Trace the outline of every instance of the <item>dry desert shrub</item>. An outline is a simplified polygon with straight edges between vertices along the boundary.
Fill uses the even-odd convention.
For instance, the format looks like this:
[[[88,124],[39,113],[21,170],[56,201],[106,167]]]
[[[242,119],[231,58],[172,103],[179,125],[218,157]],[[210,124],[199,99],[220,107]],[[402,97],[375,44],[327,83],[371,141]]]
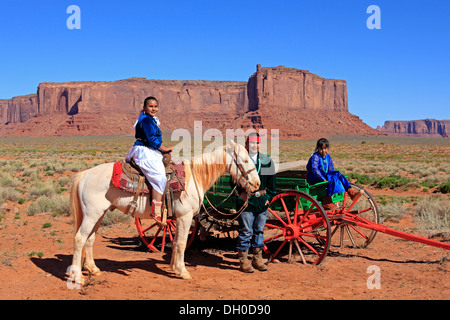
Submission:
[[[384,221],[399,222],[403,216],[404,217],[408,212],[408,211],[407,207],[403,203],[395,201],[392,201],[385,204],[382,204],[378,205],[378,207],[382,220]]]
[[[422,200],[418,202],[416,209],[416,214],[415,218],[420,230],[430,233],[450,234],[450,199],[445,196],[436,194],[438,195],[423,198]]]
[[[83,160],[74,160],[72,161],[68,161],[64,162],[64,166],[65,170],[73,172],[79,172],[88,168],[89,165],[87,161]]]
[[[124,213],[117,209],[116,209],[112,211],[108,211],[103,218],[101,224],[103,226],[109,227],[115,224],[133,221],[133,217],[124,214]]]
[[[9,173],[5,171],[4,172],[0,172],[0,186],[6,187],[15,188],[20,185],[20,181],[18,180]]]
[[[8,200],[13,202],[17,202],[20,198],[20,192],[14,189],[10,188],[5,188],[0,186],[0,203],[2,203]]]
[[[54,216],[70,216],[70,210],[69,197],[61,195],[51,196],[52,197],[44,196],[40,197],[37,201],[29,205],[27,214],[30,216],[33,216],[40,213],[50,213]]]
[[[38,198],[42,196],[53,197],[51,196],[55,195],[56,191],[55,187],[53,183],[48,181],[38,181],[34,183],[33,183],[29,190],[29,196],[32,198]]]

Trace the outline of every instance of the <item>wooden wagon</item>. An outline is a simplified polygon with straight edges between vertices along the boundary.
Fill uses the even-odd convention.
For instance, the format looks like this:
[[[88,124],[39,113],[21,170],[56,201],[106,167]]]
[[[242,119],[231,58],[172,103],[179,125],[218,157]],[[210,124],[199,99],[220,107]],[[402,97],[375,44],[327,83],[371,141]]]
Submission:
[[[276,181],[277,193],[271,202],[268,211],[268,217],[265,229],[264,251],[271,261],[291,261],[295,259],[305,263],[320,264],[325,258],[331,245],[364,248],[368,246],[379,232],[445,249],[450,249],[450,244],[409,234],[388,228],[380,224],[380,215],[376,203],[370,194],[359,185],[351,184],[357,191],[361,191],[362,196],[354,203],[346,193],[335,194],[332,198],[338,209],[330,210],[325,210],[321,203],[325,195],[327,182],[310,185],[306,178],[306,171],[300,170],[288,170],[276,173]],[[222,236],[233,237],[237,235],[239,214],[236,210],[236,197],[229,183],[229,176],[225,175],[207,192],[204,202],[204,208],[198,215],[194,217],[188,241],[188,247],[198,235],[202,240],[207,236]],[[173,242],[176,225],[175,218],[169,216],[166,227],[162,227],[155,223],[144,224],[140,219],[136,219],[136,225],[142,242],[152,251],[162,251]],[[170,193],[166,195],[170,210]]]

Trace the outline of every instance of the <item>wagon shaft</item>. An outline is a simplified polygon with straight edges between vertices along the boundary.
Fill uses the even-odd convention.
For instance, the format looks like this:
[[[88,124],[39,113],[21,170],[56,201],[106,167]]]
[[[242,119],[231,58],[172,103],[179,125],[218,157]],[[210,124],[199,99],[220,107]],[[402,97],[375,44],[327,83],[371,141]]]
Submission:
[[[369,229],[377,231],[394,236],[408,240],[425,244],[444,249],[450,250],[450,243],[446,243],[414,235],[400,231],[389,228],[383,225],[374,223],[369,221],[360,221],[357,219],[350,217],[346,217],[344,220],[343,218],[337,219],[339,223],[351,225],[355,225],[360,227]]]

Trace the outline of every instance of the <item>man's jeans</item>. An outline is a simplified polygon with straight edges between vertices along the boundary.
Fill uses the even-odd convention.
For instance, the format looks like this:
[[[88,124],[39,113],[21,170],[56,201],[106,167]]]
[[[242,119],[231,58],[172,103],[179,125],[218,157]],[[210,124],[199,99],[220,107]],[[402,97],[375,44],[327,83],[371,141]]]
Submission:
[[[237,249],[241,251],[247,251],[250,247],[260,248],[264,247],[263,239],[264,240],[263,230],[267,219],[267,210],[263,212],[258,214],[249,211],[245,211],[241,213],[239,220],[239,234],[237,244]]]

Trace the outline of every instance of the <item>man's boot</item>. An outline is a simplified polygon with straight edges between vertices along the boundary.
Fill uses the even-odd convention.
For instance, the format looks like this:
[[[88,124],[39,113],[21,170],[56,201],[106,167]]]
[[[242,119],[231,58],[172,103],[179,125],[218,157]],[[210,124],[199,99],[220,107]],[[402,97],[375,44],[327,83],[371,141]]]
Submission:
[[[252,273],[255,271],[250,262],[248,259],[248,251],[240,251],[239,249],[238,253],[240,264],[240,271],[244,272],[245,273]]]
[[[253,257],[252,266],[256,269],[260,271],[265,271],[268,269],[266,264],[263,262],[262,253],[262,249],[260,248],[253,248]]]

